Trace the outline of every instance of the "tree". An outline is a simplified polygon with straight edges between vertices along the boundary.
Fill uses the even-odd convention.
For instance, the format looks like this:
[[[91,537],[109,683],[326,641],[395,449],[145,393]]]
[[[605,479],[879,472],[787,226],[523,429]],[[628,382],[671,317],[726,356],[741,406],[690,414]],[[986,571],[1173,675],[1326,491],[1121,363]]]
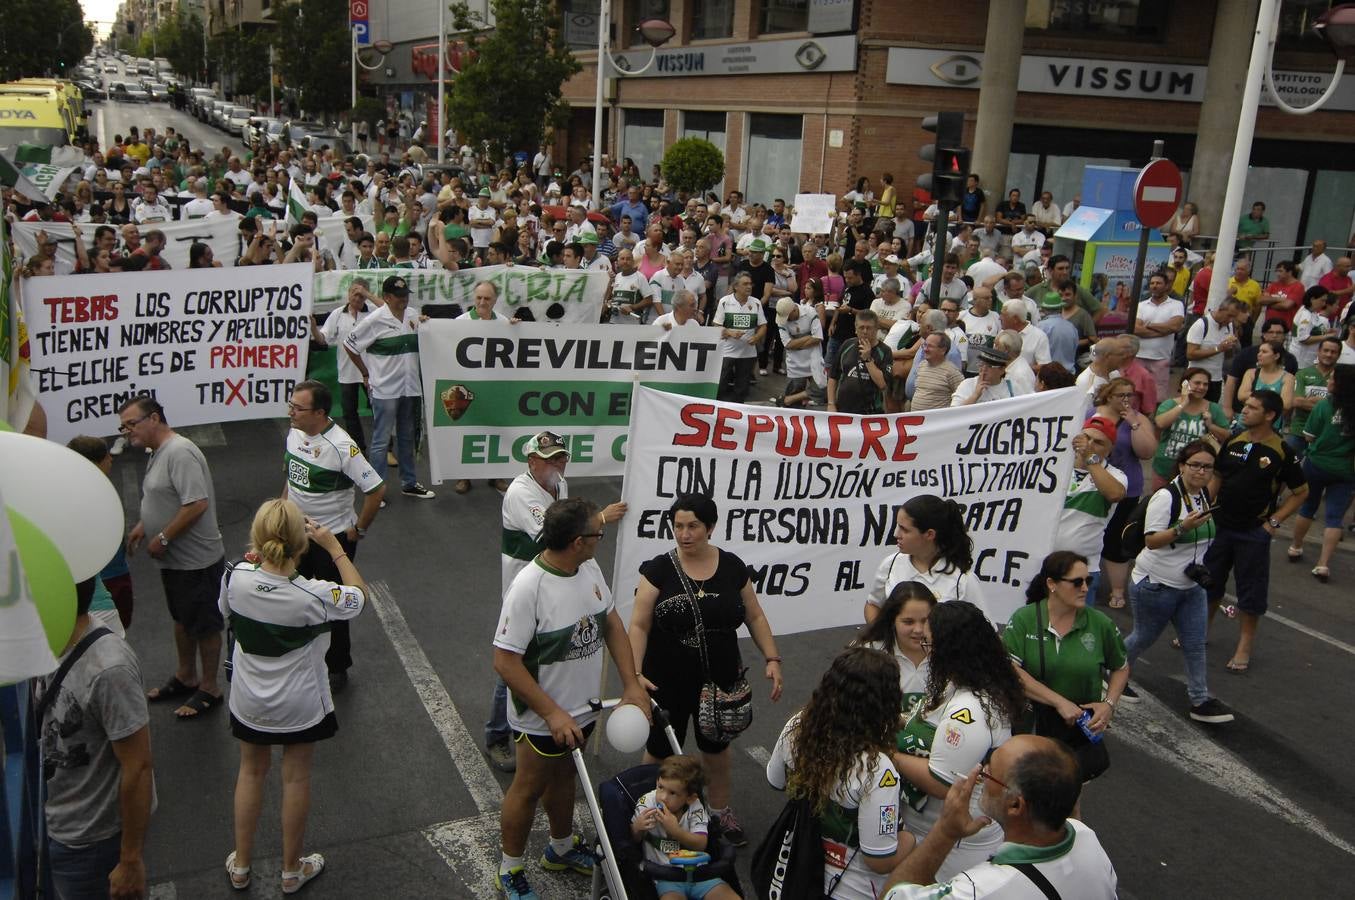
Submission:
[[[259,29],[244,31],[226,29],[211,39],[210,55],[219,72],[233,76],[233,83],[228,89],[230,93],[238,95],[266,96],[268,87],[268,48],[271,36]]]
[[[350,107],[351,36],[347,24],[349,12],[349,0],[293,0],[275,5],[274,16],[277,26],[275,34],[276,64],[286,87],[296,91],[300,106],[310,114],[331,115]]]
[[[710,141],[695,137],[687,137],[677,141],[668,148],[661,162],[661,170],[664,178],[676,192],[692,195],[699,195],[719,182],[724,174],[725,164],[722,152]]]
[[[79,0],[4,0],[0,5],[0,81],[47,74],[64,75],[93,49],[94,36],[84,21],[84,16]]]
[[[547,125],[564,125],[569,109],[561,94],[564,82],[582,69],[565,42],[556,0],[490,0],[496,27],[487,31],[484,20],[461,0],[450,6],[457,31],[476,30],[470,40],[476,53],[451,84],[446,96],[449,119],[464,139],[473,144],[485,142],[499,154],[531,149],[540,144]]]

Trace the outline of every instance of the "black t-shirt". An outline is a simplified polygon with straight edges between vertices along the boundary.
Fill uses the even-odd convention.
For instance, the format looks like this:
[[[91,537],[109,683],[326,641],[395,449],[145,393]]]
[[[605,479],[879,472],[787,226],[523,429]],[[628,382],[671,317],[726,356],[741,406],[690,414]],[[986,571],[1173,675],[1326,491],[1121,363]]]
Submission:
[[[755,266],[745,259],[740,261],[735,268],[735,274],[747,272],[752,279],[752,296],[762,302],[767,284],[775,284],[776,277],[773,268],[764,258],[763,264]]]
[[[1283,485],[1293,490],[1306,483],[1300,464],[1294,454],[1277,433],[1265,442],[1252,442],[1245,431],[1232,437],[1223,447],[1216,461],[1216,473],[1222,481],[1217,504],[1213,517],[1219,527],[1245,531],[1259,526],[1275,511],[1277,495]]]
[[[854,336],[841,349],[830,365],[829,378],[837,381],[835,403],[839,412],[867,414],[879,411],[884,390],[889,387],[892,359],[892,354],[887,346],[881,342],[875,344],[871,354],[877,366],[885,375],[885,389],[877,387],[871,378],[865,361],[861,359],[858,342]]]
[[[641,565],[640,574],[659,590],[643,666],[644,673],[662,691],[680,689],[703,683],[701,658],[691,597],[686,591],[669,555],[661,554]],[[736,632],[744,623],[746,611],[740,592],[749,581],[748,568],[740,557],[721,549],[715,574],[702,581],[689,577],[704,629],[712,680],[724,687],[738,679],[741,665]]]
[[[1024,203],[1018,202],[1013,205],[1008,201],[1004,201],[997,206],[996,215],[1003,217],[1010,223],[1018,223],[1024,220],[1027,213],[1027,209]],[[1013,227],[1009,224],[1006,228],[1010,232]]]
[[[1238,379],[1239,385],[1247,370],[1256,368],[1259,351],[1259,344],[1240,348],[1234,356],[1228,374]],[[1283,365],[1285,370],[1291,374],[1297,374],[1298,368],[1297,359],[1286,349],[1283,354]]]
[[[869,309],[874,299],[874,295],[868,285],[861,284],[847,287],[842,297],[842,303],[848,308],[858,311]],[[855,335],[855,316],[844,313],[838,316],[831,337],[844,342],[852,340]]]

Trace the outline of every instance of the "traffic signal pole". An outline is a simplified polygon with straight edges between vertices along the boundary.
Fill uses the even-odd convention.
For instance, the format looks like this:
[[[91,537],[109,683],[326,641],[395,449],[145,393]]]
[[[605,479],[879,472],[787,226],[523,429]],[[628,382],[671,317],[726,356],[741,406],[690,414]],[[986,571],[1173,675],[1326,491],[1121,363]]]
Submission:
[[[925,118],[922,123],[922,129],[936,134],[934,142],[919,147],[919,158],[932,163],[932,172],[918,177],[917,185],[930,193],[938,208],[937,216],[933,223],[933,255],[928,302],[933,309],[939,308],[941,279],[940,275],[947,249],[949,216],[961,203],[967,180],[971,151],[963,145],[964,113],[956,111],[944,111]]]

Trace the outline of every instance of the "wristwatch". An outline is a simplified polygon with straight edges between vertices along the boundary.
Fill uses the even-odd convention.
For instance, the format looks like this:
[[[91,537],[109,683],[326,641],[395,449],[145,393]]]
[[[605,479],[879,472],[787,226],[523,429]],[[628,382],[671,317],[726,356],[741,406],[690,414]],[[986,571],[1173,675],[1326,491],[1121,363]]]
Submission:
[[[1268,520],[1268,524],[1273,528],[1279,528],[1281,524],[1279,520],[1272,516]]]
[[[1088,465],[1104,465],[1104,458],[1098,454],[1090,454],[1085,459],[1085,463]]]
[[[367,530],[360,526],[355,525],[354,527],[355,531],[359,538],[363,538],[367,535]]]
[[[162,547],[169,547],[170,541],[162,531],[157,536],[158,541]]]

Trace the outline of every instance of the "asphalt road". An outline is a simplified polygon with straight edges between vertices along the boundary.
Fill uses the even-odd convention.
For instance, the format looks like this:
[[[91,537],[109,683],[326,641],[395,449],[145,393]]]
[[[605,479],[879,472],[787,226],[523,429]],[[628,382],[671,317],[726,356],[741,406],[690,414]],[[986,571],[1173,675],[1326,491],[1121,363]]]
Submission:
[[[1123,897],[1176,898],[1222,892],[1240,898],[1291,895],[1346,896],[1355,855],[1355,778],[1345,756],[1355,717],[1346,693],[1355,649],[1355,612],[1349,586],[1355,574],[1351,539],[1335,555],[1331,584],[1321,585],[1307,575],[1316,546],[1305,565],[1287,566],[1279,539],[1272,548],[1271,614],[1263,624],[1250,674],[1233,676],[1223,670],[1236,636],[1236,623],[1221,618],[1210,646],[1210,688],[1239,715],[1230,726],[1200,726],[1187,719],[1182,665],[1166,637],[1144,657],[1134,676],[1146,702],[1122,706],[1109,739],[1113,768],[1084,792],[1083,813],[1115,861]],[[481,482],[465,497],[442,485],[431,502],[394,496],[361,546],[356,563],[373,587],[372,604],[353,627],[355,665],[351,687],[337,698],[340,733],[317,749],[307,849],[324,852],[332,869],[307,893],[329,897],[489,897],[497,854],[497,811],[507,778],[491,771],[478,751],[492,684],[490,640],[499,608],[499,496]],[[232,845],[232,795],[238,753],[220,709],[200,721],[176,721],[168,707],[152,706],[152,731],[159,799],[146,850],[154,898],[233,897],[221,866]],[[754,725],[734,746],[734,804],[755,842],[780,809],[781,798],[766,786],[761,766],[784,721],[807,697],[834,653],[853,636],[854,622],[836,630],[780,637],[787,681],[784,699],[772,706],[759,684]],[[228,555],[242,553],[252,510],[282,487],[282,420],[188,429],[212,464]],[[149,687],[171,674],[174,654],[158,576],[141,555],[131,562],[139,597],[130,637]],[[221,143],[221,134],[159,104],[124,107],[109,102],[95,122],[114,131],[133,123],[174,124],[193,139]],[[279,895],[278,786],[274,774],[259,832],[253,898]],[[132,450],[118,459],[113,476],[134,518],[144,459]],[[547,878],[531,866],[534,884],[545,898],[587,897],[588,885],[576,876]],[[604,746],[588,763],[595,781],[634,763]],[[607,503],[620,495],[617,479],[571,484],[571,492]],[[610,533],[601,549],[601,565],[610,572],[615,537]],[[537,828],[529,854],[539,856],[545,828]],[[1127,611],[1112,613],[1126,632],[1132,627]]]

